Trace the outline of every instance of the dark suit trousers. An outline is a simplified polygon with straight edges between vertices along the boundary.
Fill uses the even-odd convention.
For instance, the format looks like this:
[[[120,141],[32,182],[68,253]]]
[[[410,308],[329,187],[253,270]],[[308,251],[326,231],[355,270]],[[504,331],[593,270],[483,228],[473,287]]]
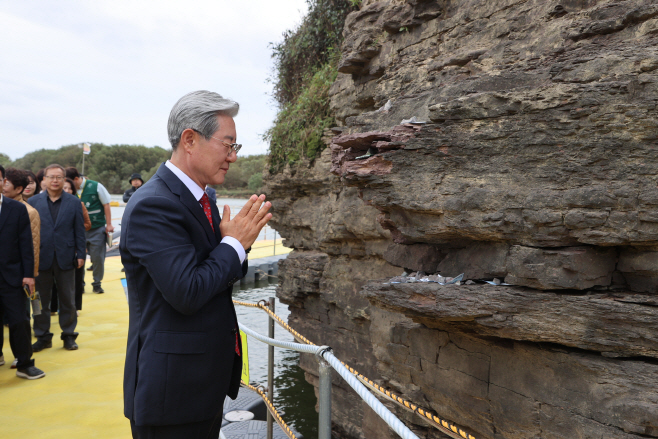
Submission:
[[[36,288],[40,294],[43,306],[42,313],[38,316],[34,316],[34,332],[36,337],[41,340],[48,341],[52,340],[53,334],[50,330],[51,320],[51,312],[49,306],[51,299],[51,295],[54,281],[57,283],[59,306],[58,316],[63,335],[75,335],[75,329],[77,325],[77,315],[75,305],[75,269],[61,270],[55,259],[51,268],[47,270],[39,270],[39,275],[36,280]]]
[[[75,269],[75,302],[76,310],[82,310],[82,296],[84,292],[84,288],[85,284],[84,282],[85,272],[85,267],[86,259],[82,267]]]
[[[4,316],[4,323],[8,324],[9,328],[9,338],[11,349],[18,361],[17,367],[21,368],[34,365],[34,361],[32,358],[32,349],[29,317],[26,314],[26,296],[22,288],[10,287],[0,276],[0,316]],[[3,337],[0,346],[0,352],[2,351]]]
[[[199,439],[218,439],[222,422],[223,404],[217,417],[213,419],[193,423],[162,426],[136,426],[132,420],[130,422],[133,439],[186,439],[190,438]]]

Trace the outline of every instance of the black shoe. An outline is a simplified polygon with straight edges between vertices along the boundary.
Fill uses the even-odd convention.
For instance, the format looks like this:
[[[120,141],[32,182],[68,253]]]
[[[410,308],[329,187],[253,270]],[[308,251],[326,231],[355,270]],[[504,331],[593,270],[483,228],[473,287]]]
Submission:
[[[38,340],[32,345],[33,352],[38,352],[43,350],[44,349],[48,348],[52,348],[52,341]]]
[[[93,265],[91,265],[85,270],[89,271],[93,271]]]
[[[93,292],[99,294],[103,294],[104,292],[104,290],[99,286],[95,287],[93,287]]]
[[[44,377],[46,373],[34,366],[29,366],[24,368],[17,368],[16,376],[30,380],[38,379]]]
[[[78,345],[76,343],[74,338],[70,337],[65,337],[63,338],[64,344],[64,349],[69,350],[76,350],[78,349]]]

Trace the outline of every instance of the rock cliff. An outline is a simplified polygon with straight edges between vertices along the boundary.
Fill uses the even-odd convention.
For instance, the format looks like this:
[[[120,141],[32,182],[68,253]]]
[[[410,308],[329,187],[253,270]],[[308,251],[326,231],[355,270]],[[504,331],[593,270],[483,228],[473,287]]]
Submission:
[[[290,323],[316,343],[331,345],[339,357],[380,384],[464,427],[477,438],[658,438],[658,10],[655,0],[443,0],[367,1],[346,19],[338,78],[331,89],[331,103],[340,125],[326,135],[328,147],[315,162],[266,177],[266,190],[274,204],[273,225],[295,251],[280,265],[279,297],[291,307]],[[345,438],[396,437],[339,379],[334,380],[334,433]],[[389,282],[405,270],[454,276],[462,272],[474,285]],[[395,408],[397,414],[423,438],[445,437],[413,415]],[[301,359],[309,381],[316,382],[317,367],[312,358]],[[479,281],[496,278],[512,285],[489,285]]]

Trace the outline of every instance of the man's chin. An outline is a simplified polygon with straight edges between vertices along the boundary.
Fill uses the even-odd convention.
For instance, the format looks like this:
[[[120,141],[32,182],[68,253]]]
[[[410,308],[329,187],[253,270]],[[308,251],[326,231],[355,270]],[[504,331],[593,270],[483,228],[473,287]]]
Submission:
[[[213,179],[211,183],[209,184],[216,185],[220,185],[224,183],[225,178],[225,174],[220,172],[220,173],[213,176]]]

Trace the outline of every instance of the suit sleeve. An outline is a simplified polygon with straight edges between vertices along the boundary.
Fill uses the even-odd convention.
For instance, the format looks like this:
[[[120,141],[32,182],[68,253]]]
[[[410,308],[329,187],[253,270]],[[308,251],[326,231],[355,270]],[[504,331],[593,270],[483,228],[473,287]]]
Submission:
[[[18,206],[19,212],[19,234],[20,250],[23,268],[23,278],[34,278],[34,262],[33,241],[31,228],[31,224],[27,210],[27,208],[21,204]]]
[[[76,202],[75,217],[74,223],[74,227],[76,250],[76,259],[86,259],[86,241],[84,221],[82,210],[82,205],[80,202]]]
[[[228,244],[219,244],[204,261],[197,261],[196,248],[192,243],[197,239],[207,239],[204,237],[192,236],[188,217],[180,211],[184,208],[179,202],[163,197],[153,196],[141,200],[132,209],[125,239],[127,251],[145,267],[158,290],[169,304],[181,313],[188,315],[196,313],[215,296],[223,292],[230,294],[230,285],[242,277],[242,268],[236,251]]]

